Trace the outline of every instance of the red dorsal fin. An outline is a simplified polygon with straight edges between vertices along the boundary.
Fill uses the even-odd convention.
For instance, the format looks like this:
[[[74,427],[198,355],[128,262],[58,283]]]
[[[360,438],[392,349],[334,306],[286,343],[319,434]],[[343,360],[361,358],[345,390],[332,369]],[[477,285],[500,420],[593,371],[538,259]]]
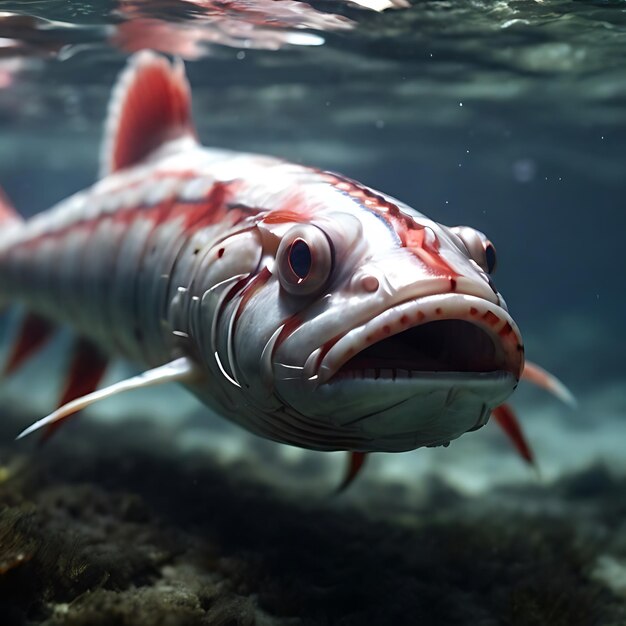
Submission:
[[[191,94],[182,61],[177,60],[171,63],[164,57],[148,51],[143,51],[133,56],[118,81],[111,98],[106,126],[101,163],[101,177],[138,163],[167,142],[184,138],[195,139],[195,134],[191,117]]]
[[[104,375],[107,364],[107,359],[99,349],[87,340],[81,338],[77,341],[73,351],[70,367],[66,384],[58,405],[60,407],[78,398],[86,395],[96,390]],[[48,440],[65,421],[58,421],[47,426],[41,439],[42,443]]]
[[[492,414],[496,421],[509,438],[522,458],[531,465],[535,466],[535,460],[534,455],[528,443],[518,420],[511,407],[507,404],[503,404],[493,409]]]
[[[54,333],[55,327],[50,321],[35,314],[29,313],[24,316],[19,334],[4,368],[5,375],[9,375],[19,368],[31,355],[44,346]]]
[[[354,480],[361,471],[367,458],[367,453],[363,452],[354,451],[348,453],[348,461],[346,471],[343,479],[336,491],[336,495],[346,490],[348,487]]]

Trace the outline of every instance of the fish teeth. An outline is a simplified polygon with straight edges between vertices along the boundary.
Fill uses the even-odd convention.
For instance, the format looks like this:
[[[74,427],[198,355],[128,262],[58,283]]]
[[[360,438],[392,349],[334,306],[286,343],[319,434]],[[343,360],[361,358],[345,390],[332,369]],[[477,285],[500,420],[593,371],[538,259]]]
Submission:
[[[406,369],[384,368],[369,368],[363,369],[346,370],[342,371],[337,374],[337,379],[364,380],[407,380],[412,378],[412,372]]]

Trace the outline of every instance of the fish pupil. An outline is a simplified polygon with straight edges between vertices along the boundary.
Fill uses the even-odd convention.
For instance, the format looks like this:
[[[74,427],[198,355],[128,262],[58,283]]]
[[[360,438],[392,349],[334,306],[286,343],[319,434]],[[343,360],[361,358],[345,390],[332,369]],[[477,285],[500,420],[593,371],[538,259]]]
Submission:
[[[486,245],[485,253],[486,263],[488,271],[490,274],[494,272],[496,264],[496,255],[495,248],[490,244]]]
[[[296,276],[301,280],[306,278],[310,271],[312,263],[312,258],[310,249],[307,243],[301,239],[297,239],[291,246],[289,253],[289,262],[291,269]]]

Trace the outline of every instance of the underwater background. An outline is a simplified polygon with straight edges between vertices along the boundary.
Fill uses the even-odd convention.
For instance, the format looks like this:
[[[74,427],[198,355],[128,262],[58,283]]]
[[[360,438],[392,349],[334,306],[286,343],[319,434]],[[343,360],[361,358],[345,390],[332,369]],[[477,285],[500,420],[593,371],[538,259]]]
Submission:
[[[186,58],[198,134],[205,145],[264,153],[342,173],[396,197],[446,225],[466,224],[484,231],[499,250],[495,282],[525,338],[527,357],[560,376],[579,401],[575,410],[522,383],[512,399],[538,460],[539,473],[528,470],[494,423],[445,447],[371,456],[356,484],[339,497],[330,497],[343,472],[344,454],[308,452],[262,440],[215,416],[179,388],[166,387],[124,395],[86,411],[46,446],[13,438],[25,425],[50,412],[63,379],[70,336],[63,333],[0,388],[0,625],[21,624],[626,624],[626,293],[626,3],[618,0],[574,1],[553,0],[364,2],[273,0],[224,1],[122,0],[80,2],[0,1],[0,183],[22,215],[33,215],[96,180],[103,124],[111,87],[130,53],[148,47]],[[20,319],[12,310],[4,318],[3,355],[8,350]],[[119,380],[133,366],[116,363],[106,381]]]

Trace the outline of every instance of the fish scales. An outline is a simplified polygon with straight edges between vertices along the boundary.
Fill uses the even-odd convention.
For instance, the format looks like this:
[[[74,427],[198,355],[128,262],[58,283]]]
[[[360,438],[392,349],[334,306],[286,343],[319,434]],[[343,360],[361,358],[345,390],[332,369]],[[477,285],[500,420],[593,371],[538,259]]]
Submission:
[[[123,347],[128,356],[146,358],[147,342],[153,346],[162,340],[158,302],[165,301],[174,288],[171,280],[163,281],[161,277],[171,277],[177,258],[199,238],[205,246],[218,237],[227,225],[219,223],[201,227],[201,232],[185,229],[188,215],[202,212],[206,217],[225,209],[210,198],[211,186],[205,197],[180,197],[184,183],[206,180],[206,175],[200,174],[193,180],[185,170],[179,174],[167,172],[165,180],[176,184],[170,189],[157,187],[165,179],[158,171],[141,183],[144,197],[134,194],[135,206],[123,201],[135,185],[134,181],[105,194],[98,189],[61,203],[31,224],[27,222],[21,232],[0,238],[0,273],[2,284],[1,299],[17,299],[30,310],[50,316],[56,321],[69,324],[85,335],[106,345],[111,341]],[[160,356],[153,356],[149,361],[158,361]],[[161,198],[155,190],[165,192]]]

